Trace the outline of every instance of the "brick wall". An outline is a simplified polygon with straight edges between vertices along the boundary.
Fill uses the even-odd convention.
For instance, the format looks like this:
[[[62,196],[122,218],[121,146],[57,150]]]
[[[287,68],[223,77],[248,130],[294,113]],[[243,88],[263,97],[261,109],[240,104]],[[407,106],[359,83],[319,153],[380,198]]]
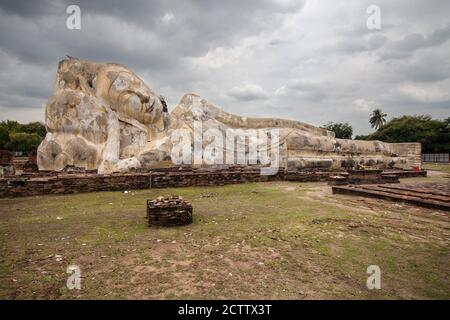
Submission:
[[[280,169],[276,175],[261,175],[259,169],[245,168],[221,169],[208,170],[191,168],[187,169],[174,169],[169,169],[143,173],[131,173],[104,175],[94,174],[49,174],[42,173],[38,175],[22,176],[0,179],[0,198],[7,197],[30,196],[49,194],[67,194],[100,191],[121,191],[137,189],[163,188],[197,186],[212,186],[250,182],[260,182],[286,180],[302,182],[327,181],[332,172],[315,170],[296,172],[290,172]],[[409,171],[416,175],[422,172],[417,173]]]
[[[147,173],[134,173],[103,175],[95,174],[74,174],[22,177],[0,179],[0,197],[30,196],[48,194],[66,194],[99,191],[120,191],[136,189],[161,188],[196,186],[209,186],[253,182],[281,180],[285,172],[281,171],[276,175],[270,176],[261,175],[259,170],[245,169],[223,170],[206,171],[191,169],[192,170],[168,171],[158,171]]]

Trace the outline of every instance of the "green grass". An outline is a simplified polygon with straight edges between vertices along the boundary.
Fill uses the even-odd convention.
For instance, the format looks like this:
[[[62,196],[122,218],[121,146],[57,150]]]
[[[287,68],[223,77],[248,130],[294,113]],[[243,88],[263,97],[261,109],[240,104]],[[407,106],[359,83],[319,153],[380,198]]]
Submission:
[[[427,170],[431,170],[443,172],[449,174],[450,174],[450,165],[448,162],[447,164],[443,163],[423,163],[422,167]]]
[[[245,299],[269,298],[273,299],[348,298],[356,299],[401,298],[450,299],[450,279],[449,224],[448,215],[425,209],[400,206],[387,202],[331,195],[327,185],[314,183],[273,182],[232,185],[218,187],[139,190],[126,194],[119,192],[106,192],[60,196],[45,196],[0,200],[0,298],[7,299],[103,299],[230,298]],[[145,217],[145,200],[171,194],[178,194],[191,201],[194,208],[194,222],[188,226],[165,228],[148,226]],[[371,264],[379,265],[382,271],[382,290],[371,291],[366,288],[366,269]],[[82,290],[68,290],[65,285],[67,277],[66,269],[69,264],[79,265],[82,276]],[[62,261],[56,261],[55,254],[62,256]]]

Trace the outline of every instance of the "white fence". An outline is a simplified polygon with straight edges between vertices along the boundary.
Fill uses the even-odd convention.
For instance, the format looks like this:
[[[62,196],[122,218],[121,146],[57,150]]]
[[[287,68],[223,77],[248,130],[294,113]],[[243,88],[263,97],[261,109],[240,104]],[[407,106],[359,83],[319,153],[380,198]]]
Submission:
[[[446,163],[448,163],[450,162],[449,157],[450,154],[448,153],[429,153],[427,154],[422,154],[422,161],[425,162]]]

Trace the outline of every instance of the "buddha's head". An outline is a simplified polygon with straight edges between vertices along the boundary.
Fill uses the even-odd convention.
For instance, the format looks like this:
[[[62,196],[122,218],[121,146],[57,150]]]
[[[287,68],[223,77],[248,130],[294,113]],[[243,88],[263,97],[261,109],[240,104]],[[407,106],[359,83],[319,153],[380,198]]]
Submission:
[[[159,98],[154,91],[149,88],[138,76],[122,65],[113,63],[98,63],[76,59],[65,59],[59,63],[56,90],[68,89],[81,90],[86,94],[94,96],[101,99],[122,118],[126,120],[135,120],[147,126],[151,126],[159,122],[162,117],[163,110],[163,106]]]

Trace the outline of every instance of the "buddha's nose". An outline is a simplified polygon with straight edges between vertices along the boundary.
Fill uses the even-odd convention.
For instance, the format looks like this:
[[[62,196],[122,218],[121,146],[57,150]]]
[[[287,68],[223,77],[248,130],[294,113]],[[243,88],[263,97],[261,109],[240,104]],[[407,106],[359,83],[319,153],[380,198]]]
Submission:
[[[151,112],[152,108],[147,102],[145,105],[144,103],[144,110],[146,113]]]
[[[153,106],[155,101],[153,98],[150,98],[144,105],[145,112],[151,112],[153,110]]]

